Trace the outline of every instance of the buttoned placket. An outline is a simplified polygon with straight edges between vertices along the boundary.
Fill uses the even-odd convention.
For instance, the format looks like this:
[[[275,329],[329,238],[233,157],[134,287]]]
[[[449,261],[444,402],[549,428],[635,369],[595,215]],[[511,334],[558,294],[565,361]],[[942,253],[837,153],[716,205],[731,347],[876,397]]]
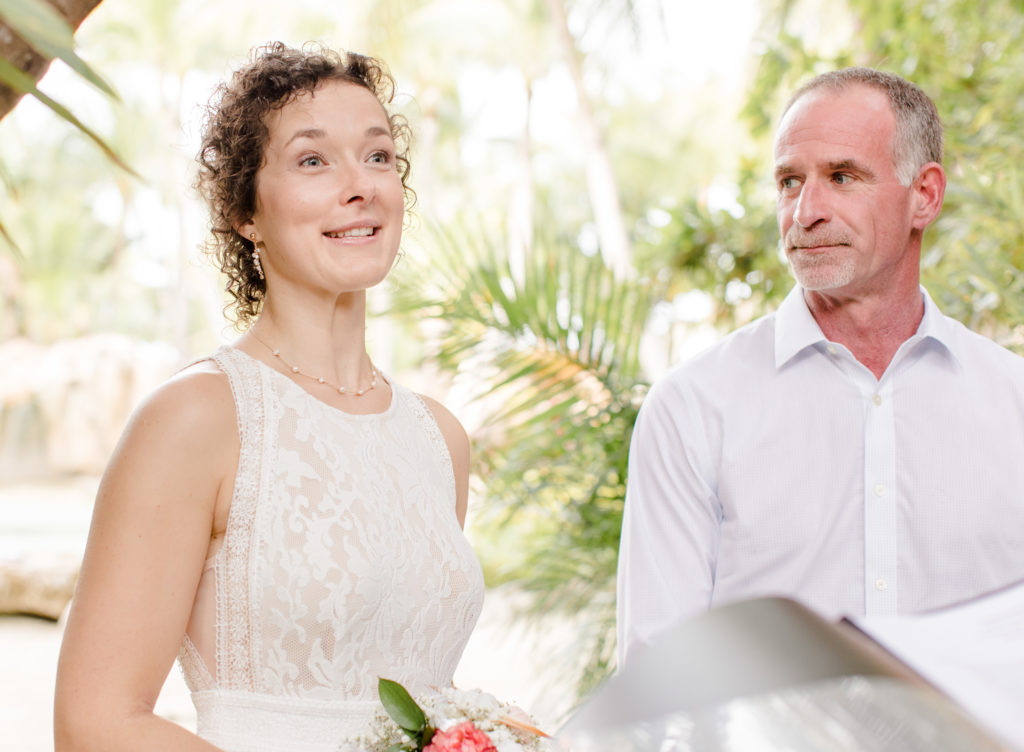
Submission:
[[[897,561],[898,541],[895,428],[892,372],[885,372],[880,382],[865,384],[862,392],[865,408],[864,439],[864,463],[865,599],[866,615],[895,615],[897,611],[898,592]]]
[[[826,345],[826,351],[835,364],[856,387],[864,406],[862,500],[864,528],[864,561],[863,580],[865,611],[867,615],[896,615],[898,599],[897,557],[898,545],[898,506],[897,499],[895,429],[892,368],[888,369],[880,381],[843,346],[829,341]]]

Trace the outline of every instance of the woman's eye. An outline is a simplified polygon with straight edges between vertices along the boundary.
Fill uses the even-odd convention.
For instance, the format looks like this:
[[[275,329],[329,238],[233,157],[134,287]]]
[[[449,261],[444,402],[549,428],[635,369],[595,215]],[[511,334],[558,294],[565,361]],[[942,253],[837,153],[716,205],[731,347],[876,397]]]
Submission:
[[[391,161],[391,155],[385,151],[378,151],[370,154],[370,160],[372,163],[383,164],[389,164]]]
[[[317,155],[311,155],[302,159],[300,163],[303,166],[308,166],[315,167],[323,165],[323,160]]]

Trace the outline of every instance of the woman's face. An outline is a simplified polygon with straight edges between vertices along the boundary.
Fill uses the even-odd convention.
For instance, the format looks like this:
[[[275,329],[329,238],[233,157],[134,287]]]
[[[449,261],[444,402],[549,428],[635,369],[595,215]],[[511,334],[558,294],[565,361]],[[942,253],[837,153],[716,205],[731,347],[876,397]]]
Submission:
[[[310,93],[305,93],[267,116],[269,135],[262,165],[256,175],[256,210],[252,218],[238,228],[242,235],[261,244],[261,261],[267,278],[268,292],[287,287],[307,288],[327,296],[362,290],[381,282],[392,265],[400,244],[404,207],[404,191],[396,163],[396,151],[387,114],[375,96],[364,87],[346,82],[327,82]]]

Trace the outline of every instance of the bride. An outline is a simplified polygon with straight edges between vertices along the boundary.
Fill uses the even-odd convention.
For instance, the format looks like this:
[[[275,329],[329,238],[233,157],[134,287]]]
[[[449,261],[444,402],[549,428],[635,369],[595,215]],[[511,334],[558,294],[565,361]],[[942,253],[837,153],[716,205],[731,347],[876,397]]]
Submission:
[[[55,703],[55,750],[332,752],[362,732],[376,708],[377,677],[395,679],[414,693],[448,685],[481,608],[484,587],[479,566],[461,530],[467,505],[469,442],[455,417],[435,401],[410,392],[377,370],[366,349],[366,290],[386,278],[398,251],[408,190],[405,122],[387,112],[394,84],[379,62],[364,56],[273,44],[254,51],[251,61],[220,87],[206,118],[198,184],[211,209],[214,248],[246,334],[171,378],[136,411],[110,461],[97,495],[92,526],[60,656]],[[198,736],[153,714],[154,702],[177,655],[196,704]]]

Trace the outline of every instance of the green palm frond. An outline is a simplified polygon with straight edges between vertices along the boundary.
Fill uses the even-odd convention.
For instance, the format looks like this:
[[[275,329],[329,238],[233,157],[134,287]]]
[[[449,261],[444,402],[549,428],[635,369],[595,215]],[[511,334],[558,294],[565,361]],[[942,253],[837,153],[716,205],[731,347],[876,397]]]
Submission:
[[[479,551],[492,584],[510,582],[533,597],[527,613],[576,615],[582,608],[587,614],[587,626],[563,659],[577,676],[579,692],[585,691],[607,673],[614,646],[614,586],[629,442],[639,403],[646,388],[640,377],[639,346],[655,291],[641,282],[617,280],[598,257],[584,255],[569,237],[535,236],[531,252],[517,262],[497,233],[462,227],[458,232],[433,231],[421,261],[406,266],[393,299],[395,310],[434,321],[437,361],[466,384],[488,417],[474,435],[476,474],[485,490],[481,525],[488,542]]]
[[[74,31],[50,4],[41,0],[0,0],[0,20],[16,32],[40,54],[49,59],[60,59],[79,75],[113,100],[117,100],[118,96],[114,89],[74,52]],[[8,60],[0,58],[0,83],[21,94],[27,94],[34,97],[47,108],[79,130],[102,150],[111,161],[133,176],[139,177],[106,140],[86,125],[67,107],[40,90],[35,80]]]
[[[0,236],[5,242],[17,261],[24,262],[24,257],[23,253],[10,233],[0,217]],[[0,185],[7,194],[12,196],[16,196],[16,192],[13,180],[9,170],[6,165],[0,162]]]
[[[117,95],[111,86],[107,83],[74,52],[74,31],[53,6],[42,0],[0,0],[0,20],[7,24],[25,41],[46,58],[62,60],[73,70],[109,97],[117,99]],[[2,80],[10,85],[16,86],[3,76]]]
[[[475,368],[486,368],[489,377],[479,384],[479,398],[505,391],[513,392],[495,418],[525,426],[545,421],[544,415],[567,415],[631,398],[630,392],[639,374],[638,343],[652,297],[642,285],[615,280],[597,256],[586,256],[566,240],[536,238],[532,253],[517,266],[503,245],[478,232],[464,231],[458,236],[438,230],[433,232],[430,256],[401,275],[410,279],[395,292],[395,309],[439,320],[443,329],[437,359],[451,370],[465,369],[464,360],[471,357]]]
[[[82,122],[67,108],[38,89],[33,78],[25,74],[6,60],[0,59],[0,81],[19,92],[31,94],[54,113],[78,129],[106,154],[108,158],[122,169],[136,177],[139,177],[125,161],[121,159],[111,146],[98,134]]]

